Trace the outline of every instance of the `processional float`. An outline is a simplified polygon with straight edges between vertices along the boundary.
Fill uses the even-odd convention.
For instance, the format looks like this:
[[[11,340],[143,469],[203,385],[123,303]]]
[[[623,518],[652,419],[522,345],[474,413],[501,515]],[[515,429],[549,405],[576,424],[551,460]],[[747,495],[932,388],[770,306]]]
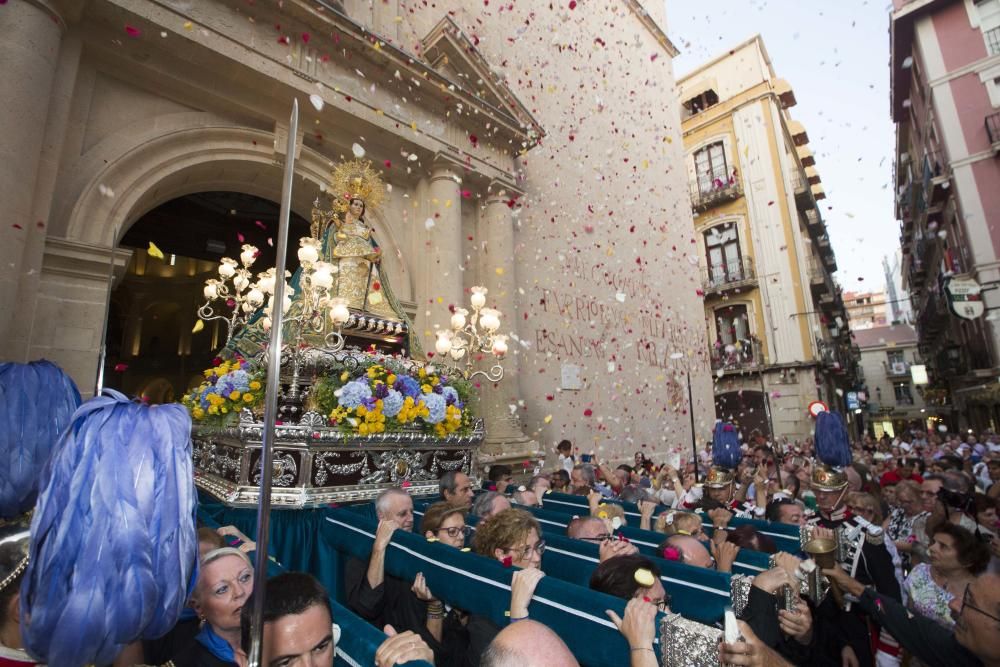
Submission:
[[[251,270],[259,252],[245,244],[239,258],[222,258],[216,277],[206,281],[200,319],[226,328],[226,344],[202,383],[182,398],[193,418],[192,438],[196,485],[229,507],[258,507],[256,581],[266,580],[267,537],[271,508],[316,508],[335,502],[370,501],[386,488],[404,486],[413,494],[437,493],[440,475],[456,469],[476,478],[476,456],[485,435],[483,421],[473,416],[475,378],[498,381],[504,376],[500,361],[507,350],[506,337],[499,334],[501,312],[486,305],[486,288],[472,287],[471,312],[456,307],[448,329],[439,333],[435,351],[452,366],[423,360],[417,336],[381,268],[382,255],[365,216],[380,205],[386,189],[368,161],[355,160],[337,165],[324,194],[314,203],[310,236],[298,240],[299,269],[292,275],[286,268],[298,109],[296,101],[290,119],[278,233],[276,266],[254,275]],[[263,596],[256,596],[249,665],[259,664]],[[495,359],[489,371],[474,368],[484,358]]]

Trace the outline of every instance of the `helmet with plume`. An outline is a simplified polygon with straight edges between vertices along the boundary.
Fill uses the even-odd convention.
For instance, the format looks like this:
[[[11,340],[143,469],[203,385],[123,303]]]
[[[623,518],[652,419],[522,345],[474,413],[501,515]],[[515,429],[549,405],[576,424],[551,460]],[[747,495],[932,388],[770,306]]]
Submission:
[[[80,404],[80,395],[75,384],[59,367],[49,361],[41,360],[26,364],[9,362],[0,364],[0,467],[0,522],[13,519],[31,510],[35,504],[42,470],[52,454],[73,413]]]
[[[70,667],[111,663],[125,645],[138,640],[161,637],[175,625],[185,607],[195,577],[198,548],[195,520],[196,498],[192,469],[191,422],[186,409],[178,404],[149,406],[129,401],[120,393],[105,389],[104,395],[90,400],[78,408],[43,473],[31,530],[29,560],[21,587],[20,614],[31,621],[21,629],[25,648],[36,658],[49,664]]]
[[[736,469],[742,458],[742,451],[737,430],[733,424],[727,422],[717,421],[713,435],[712,454],[713,464],[706,477],[704,485],[709,488],[722,488],[734,482]]]
[[[813,467],[812,478],[812,488],[822,491],[840,491],[847,487],[848,481],[845,468],[851,464],[852,458],[847,428],[843,418],[839,413],[825,411],[819,413],[816,418],[815,435],[815,448],[818,461]]]

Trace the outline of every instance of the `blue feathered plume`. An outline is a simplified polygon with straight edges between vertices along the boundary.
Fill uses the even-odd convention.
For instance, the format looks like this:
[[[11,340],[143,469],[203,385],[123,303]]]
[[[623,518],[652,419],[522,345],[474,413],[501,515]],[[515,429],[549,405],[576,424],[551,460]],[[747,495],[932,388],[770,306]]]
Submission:
[[[730,469],[736,469],[743,456],[736,428],[730,423],[719,421],[716,425],[713,435],[712,455],[713,465]]]
[[[0,519],[9,519],[29,511],[35,504],[43,467],[50,457],[60,437],[80,403],[80,395],[73,381],[55,364],[43,360],[24,364],[9,362],[0,364]]]
[[[851,465],[852,457],[847,429],[843,418],[839,413],[825,411],[819,413],[816,418],[815,433],[815,447],[817,458],[826,465],[841,468]]]
[[[69,428],[45,472],[31,530],[30,559],[21,591],[21,615],[31,621],[21,630],[25,645],[34,657],[51,665],[71,667],[111,663],[124,645],[139,639],[160,637],[173,627],[182,612],[195,571],[197,544],[195,521],[196,499],[191,458],[190,417],[179,403],[151,407],[131,402],[117,392],[105,389],[105,396],[93,398],[75,411]]]

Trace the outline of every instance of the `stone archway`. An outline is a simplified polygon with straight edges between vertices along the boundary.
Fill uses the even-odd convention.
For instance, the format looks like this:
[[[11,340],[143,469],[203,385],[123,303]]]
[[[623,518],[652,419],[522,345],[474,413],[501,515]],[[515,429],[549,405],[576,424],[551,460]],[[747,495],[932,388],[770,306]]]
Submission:
[[[59,364],[73,377],[85,398],[93,393],[104,332],[106,300],[111,283],[121,276],[131,253],[116,246],[129,227],[144,214],[168,200],[208,190],[240,192],[280,202],[284,156],[274,148],[283,144],[280,125],[275,132],[239,125],[209,113],[189,112],[161,116],[155,122],[129,126],[91,148],[80,160],[53,214],[54,224],[46,241],[29,338],[28,358],[47,358]],[[309,220],[312,203],[327,178],[332,161],[300,142],[291,208],[297,214]],[[413,277],[400,257],[389,257],[388,271]],[[375,219],[376,233],[398,245],[392,230]]]

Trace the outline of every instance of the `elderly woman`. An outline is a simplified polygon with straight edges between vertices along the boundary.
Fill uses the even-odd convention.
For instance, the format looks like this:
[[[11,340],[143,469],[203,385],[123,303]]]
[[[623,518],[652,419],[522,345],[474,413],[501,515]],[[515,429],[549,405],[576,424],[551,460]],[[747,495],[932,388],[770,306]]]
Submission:
[[[909,571],[911,563],[911,555],[915,539],[914,530],[914,523],[924,514],[920,487],[914,482],[910,480],[905,480],[896,484],[896,501],[897,507],[892,510],[884,523],[884,527],[886,534],[893,542],[900,555],[902,567],[905,572]]]
[[[204,625],[193,642],[173,657],[175,667],[233,667],[241,664],[244,658],[240,646],[240,614],[253,589],[253,567],[245,553],[235,548],[225,547],[211,550],[201,558],[199,575],[192,598],[192,606]]]
[[[950,522],[943,522],[933,531],[928,551],[929,563],[922,563],[914,567],[904,584],[910,609],[937,622],[947,628],[953,628],[955,623],[949,607],[952,600],[963,595],[967,586],[987,567],[990,557],[988,547],[971,532]]]

